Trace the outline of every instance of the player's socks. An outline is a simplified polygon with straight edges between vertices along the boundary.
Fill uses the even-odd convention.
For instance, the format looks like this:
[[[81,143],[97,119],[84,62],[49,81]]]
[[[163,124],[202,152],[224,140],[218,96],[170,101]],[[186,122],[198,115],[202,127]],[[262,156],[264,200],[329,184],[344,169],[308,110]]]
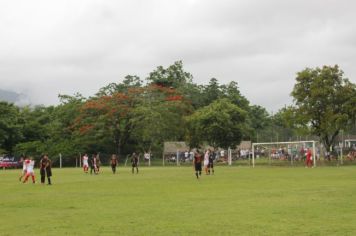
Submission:
[[[194,173],[196,174],[196,178],[198,179],[199,178],[198,173],[199,172]]]
[[[30,176],[32,177],[32,182],[35,183],[35,176],[34,175]]]
[[[51,185],[51,180],[49,176],[48,179],[48,185]]]
[[[28,179],[29,176],[26,175],[24,180],[23,183],[26,183]]]

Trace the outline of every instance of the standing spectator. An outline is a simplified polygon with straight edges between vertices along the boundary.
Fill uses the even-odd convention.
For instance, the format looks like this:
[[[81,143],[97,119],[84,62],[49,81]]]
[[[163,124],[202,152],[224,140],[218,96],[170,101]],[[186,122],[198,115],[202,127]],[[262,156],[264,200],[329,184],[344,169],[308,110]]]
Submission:
[[[225,159],[225,153],[223,149],[220,151],[220,156],[223,161],[227,161]]]
[[[189,152],[186,150],[184,154],[184,160],[186,163],[189,159]]]
[[[48,155],[44,154],[46,155],[43,155],[41,160],[40,161],[40,170],[41,180],[41,184],[44,184],[45,182],[45,178],[47,175],[48,185],[51,185],[51,178],[52,174],[51,169],[51,161],[48,157]]]
[[[194,154],[195,155],[193,151],[191,150],[189,153],[189,157],[192,162],[194,158]]]
[[[116,155],[114,153],[111,157],[111,158],[110,162],[113,174],[117,173],[116,172],[116,168],[118,164],[118,159]]]
[[[147,165],[151,164],[150,163],[150,153],[149,152],[145,152],[144,155],[144,157],[145,163],[149,163]]]
[[[138,158],[135,152],[132,154],[131,160],[132,168],[132,174],[134,174],[134,168],[136,168],[136,172],[138,175]]]
[[[302,159],[304,162],[305,156],[305,150],[303,146],[300,150],[301,161]]]

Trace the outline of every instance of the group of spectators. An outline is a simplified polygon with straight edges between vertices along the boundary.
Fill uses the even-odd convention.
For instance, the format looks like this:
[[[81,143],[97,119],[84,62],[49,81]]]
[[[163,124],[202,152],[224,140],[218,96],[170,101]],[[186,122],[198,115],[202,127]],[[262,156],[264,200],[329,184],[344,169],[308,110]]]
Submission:
[[[166,160],[169,162],[177,162],[177,157],[179,162],[189,162],[187,163],[194,161],[195,153],[193,150],[187,151],[189,150],[187,150],[183,152],[179,152],[176,154],[172,154],[168,156],[166,156]],[[225,151],[223,150],[212,151],[209,149],[208,149],[211,154],[213,157],[214,161],[216,161],[221,162],[226,161]],[[199,150],[195,151],[198,152],[199,152]]]

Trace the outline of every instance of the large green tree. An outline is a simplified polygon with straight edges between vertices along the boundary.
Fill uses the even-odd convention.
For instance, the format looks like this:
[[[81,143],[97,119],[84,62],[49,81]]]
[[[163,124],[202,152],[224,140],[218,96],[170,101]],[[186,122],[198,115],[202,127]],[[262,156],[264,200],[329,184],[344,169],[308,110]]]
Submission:
[[[14,104],[5,102],[0,102],[0,155],[2,151],[11,155],[15,146],[22,138],[21,126],[18,123],[19,117],[19,110]]]
[[[164,87],[172,87],[177,89],[178,88],[187,83],[192,82],[192,75],[188,72],[184,71],[183,65],[182,61],[178,61],[171,65],[166,68],[162,66],[158,66],[154,71],[150,73],[148,78],[147,79],[148,83],[156,84],[157,85]]]
[[[135,140],[140,150],[149,151],[161,151],[164,141],[169,140],[183,140],[185,131],[184,116],[191,113],[192,107],[188,101],[179,93],[174,89],[150,85],[145,88],[143,93],[138,96],[140,99],[140,103],[133,109],[130,121],[133,128],[131,134],[131,138]]]
[[[215,101],[209,105],[198,110],[191,115],[187,119],[188,128],[187,133],[187,140],[191,148],[192,147],[198,147],[205,142],[214,147],[215,148],[220,147],[225,148],[234,147],[240,143],[242,139],[247,113],[245,111],[234,104],[228,99],[224,98]]]
[[[296,83],[292,92],[298,114],[301,116],[304,123],[309,125],[313,134],[318,136],[328,150],[333,145],[336,137],[339,133],[341,129],[346,129],[355,122],[356,106],[356,89],[355,84],[351,83],[348,79],[344,78],[344,72],[336,65],[334,66],[325,66],[313,69],[308,68],[298,73],[297,72]]]

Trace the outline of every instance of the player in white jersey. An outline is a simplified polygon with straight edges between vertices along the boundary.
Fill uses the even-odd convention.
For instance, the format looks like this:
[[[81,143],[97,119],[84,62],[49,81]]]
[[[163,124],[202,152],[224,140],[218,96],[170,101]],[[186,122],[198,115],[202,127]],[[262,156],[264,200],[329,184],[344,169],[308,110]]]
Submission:
[[[22,181],[22,179],[26,174],[26,162],[25,162],[27,158],[25,158],[21,157],[20,162],[20,164],[21,162],[23,166],[21,174],[19,178],[19,181]]]
[[[31,157],[30,159],[26,159],[26,172],[25,181],[24,179],[23,183],[26,183],[30,175],[32,179],[33,184],[34,183],[35,183],[34,166],[35,162]]]
[[[205,152],[204,159],[204,169],[206,173],[207,174],[208,174],[208,170],[209,160],[210,151],[209,149]]]
[[[83,169],[85,173],[88,173],[89,164],[88,163],[88,156],[89,155],[85,154],[82,159],[83,165]]]

